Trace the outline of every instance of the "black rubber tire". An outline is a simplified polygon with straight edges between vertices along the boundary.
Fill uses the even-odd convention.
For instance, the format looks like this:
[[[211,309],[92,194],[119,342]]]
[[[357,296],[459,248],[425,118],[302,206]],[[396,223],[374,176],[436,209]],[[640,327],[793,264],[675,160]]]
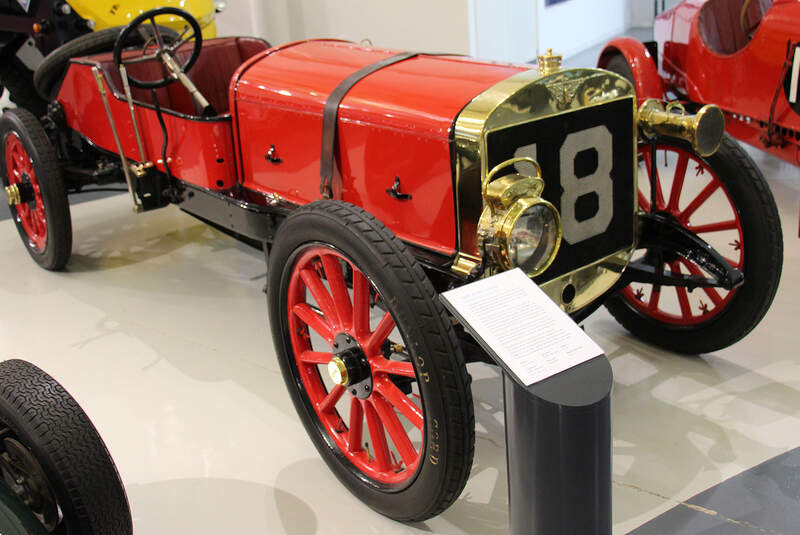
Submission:
[[[0,425],[9,428],[13,436],[29,450],[41,466],[55,494],[64,517],[54,533],[61,535],[128,535],[132,533],[132,520],[127,498],[117,470],[105,445],[89,418],[67,391],[55,380],[39,368],[23,360],[8,360],[0,364]]]
[[[41,192],[47,226],[46,244],[44,250],[40,251],[31,243],[14,206],[9,206],[10,211],[25,246],[32,258],[43,268],[49,270],[60,270],[65,266],[70,256],[72,247],[72,230],[70,210],[61,170],[55,151],[41,124],[30,112],[24,109],[5,111],[0,119],[0,176],[4,187],[9,185],[5,156],[5,146],[8,135],[13,132],[18,136],[31,159]]]
[[[635,82],[632,70],[626,58],[620,53],[616,53],[611,56],[606,65],[605,69],[620,75],[626,79],[635,86]]]
[[[44,104],[55,99],[62,80],[66,72],[70,58],[112,51],[119,35],[126,26],[120,26],[105,29],[80,36],[60,46],[48,54],[32,75],[32,84]],[[135,36],[130,39],[126,46],[133,46],[141,43],[141,38]],[[162,31],[172,36],[177,36],[176,31],[163,27]]]
[[[34,89],[33,80],[33,74],[15,55],[10,53],[9,49],[17,47],[8,47],[0,56],[0,82],[9,92],[9,99],[19,107],[27,109],[37,116],[42,116],[46,111],[46,102],[40,98]],[[2,87],[0,87],[0,94],[2,94]]]
[[[104,52],[113,50],[114,44],[123,26],[105,29],[80,36],[60,46],[48,54],[33,74],[33,83],[40,97],[46,101],[51,101],[55,99],[61,81],[66,72],[67,67],[71,58],[86,55]]]
[[[451,505],[462,492],[470,473],[474,451],[474,416],[469,376],[451,324],[427,276],[400,240],[379,221],[360,208],[340,201],[321,200],[299,209],[283,222],[269,256],[268,303],[273,339],[285,381],[300,418],[324,460],[339,479],[352,493],[378,512],[401,522],[422,521],[438,514]],[[371,280],[391,312],[409,348],[416,374],[420,377],[419,355],[426,355],[425,366],[430,382],[418,381],[423,402],[425,437],[419,468],[408,485],[400,490],[388,491],[373,484],[333,446],[328,444],[303,386],[299,382],[287,326],[286,314],[288,281],[298,252],[313,244],[331,246],[345,255]],[[438,452],[439,459],[431,459],[432,452]]]
[[[762,174],[753,161],[732,138],[725,134],[719,149],[713,156],[702,158],[718,177],[727,191],[738,213],[742,228],[744,259],[742,270],[746,280],[725,308],[706,322],[690,326],[667,324],[640,312],[622,295],[617,294],[606,301],[605,306],[618,322],[636,336],[648,342],[675,352],[687,354],[698,354],[716,351],[732,345],[748,334],[762,319],[771,305],[779,284],[783,260],[783,240],[780,220],[773,196]],[[691,153],[691,147],[686,143],[676,141],[673,145]]]

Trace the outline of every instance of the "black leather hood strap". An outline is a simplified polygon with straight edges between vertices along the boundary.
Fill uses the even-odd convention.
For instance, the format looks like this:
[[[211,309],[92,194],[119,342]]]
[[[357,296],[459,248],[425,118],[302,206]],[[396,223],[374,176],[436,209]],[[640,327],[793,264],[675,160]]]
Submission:
[[[361,80],[371,74],[383,68],[419,55],[415,52],[404,52],[387,58],[362,68],[345,78],[331,93],[325,103],[323,114],[320,174],[321,181],[320,192],[324,198],[334,198],[333,185],[334,165],[337,128],[337,120],[339,105],[347,93]]]

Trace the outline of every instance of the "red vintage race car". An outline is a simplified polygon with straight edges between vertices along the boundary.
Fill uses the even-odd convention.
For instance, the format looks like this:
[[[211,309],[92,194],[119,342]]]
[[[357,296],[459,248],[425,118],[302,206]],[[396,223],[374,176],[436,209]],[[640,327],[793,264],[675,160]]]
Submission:
[[[635,82],[639,98],[679,99],[690,109],[710,102],[718,105],[725,113],[728,133],[742,141],[769,152],[794,165],[800,165],[800,7],[798,0],[685,0],[676,7],[657,16],[654,25],[655,43],[645,44],[629,38],[616,39],[610,42],[602,53],[598,65],[624,75]]]
[[[172,204],[212,225],[263,246],[268,256],[268,305],[275,346],[286,383],[300,417],[324,459],[346,487],[379,512],[401,521],[418,521],[440,513],[456,499],[468,479],[474,447],[474,418],[466,361],[487,358],[439,304],[438,293],[500,271],[519,267],[577,321],[605,303],[630,330],[655,343],[683,352],[710,352],[735,342],[757,325],[772,301],[781,271],[781,235],[774,200],[748,158],[725,140],[713,157],[723,132],[722,114],[712,106],[695,115],[670,113],[654,100],[639,112],[632,84],[612,72],[594,69],[561,70],[556,56],[542,57],[538,66],[495,64],[457,56],[401,53],[332,40],[307,40],[271,48],[259,39],[236,37],[203,41],[196,21],[179,10],[164,8],[142,14],[121,32],[113,53],[73,58],[42,120],[22,110],[7,112],[0,121],[0,170],[19,233],[32,258],[47,270],[67,266],[72,240],[68,196],[110,183],[126,182],[136,213]],[[683,220],[659,209],[637,210],[637,172],[644,177],[653,161],[648,151],[637,156],[638,127],[668,146],[682,166],[692,157],[704,174],[686,187],[686,191],[702,190]],[[159,33],[157,18],[166,13],[183,15],[187,27],[177,38]],[[655,307],[662,287],[678,292],[673,309]],[[748,168],[752,180],[730,181],[727,174],[731,165]],[[693,223],[720,228],[706,241],[692,231]],[[124,48],[132,32],[147,39],[140,48]],[[649,300],[643,300],[630,284],[651,284]]]

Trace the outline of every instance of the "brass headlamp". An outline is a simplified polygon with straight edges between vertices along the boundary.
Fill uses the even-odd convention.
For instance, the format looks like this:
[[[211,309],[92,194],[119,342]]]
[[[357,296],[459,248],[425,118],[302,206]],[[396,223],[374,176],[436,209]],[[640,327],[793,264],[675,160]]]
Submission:
[[[478,233],[489,257],[502,269],[522,268],[530,278],[543,272],[553,261],[559,248],[562,234],[560,216],[552,204],[540,197],[544,187],[539,163],[527,156],[506,160],[491,170],[483,186],[483,198],[486,204],[479,222]],[[527,176],[517,173],[492,180],[500,170],[519,162],[527,162],[536,168],[536,176]]]

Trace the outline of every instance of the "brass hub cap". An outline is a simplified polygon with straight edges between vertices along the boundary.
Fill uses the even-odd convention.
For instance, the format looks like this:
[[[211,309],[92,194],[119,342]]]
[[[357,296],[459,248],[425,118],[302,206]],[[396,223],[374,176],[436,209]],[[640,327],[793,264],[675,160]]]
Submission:
[[[20,204],[20,193],[17,184],[5,187],[5,193],[8,199],[9,206],[10,205]]]
[[[343,360],[338,357],[334,357],[327,365],[328,372],[333,382],[338,385],[347,386],[349,382],[349,376],[347,367]]]

